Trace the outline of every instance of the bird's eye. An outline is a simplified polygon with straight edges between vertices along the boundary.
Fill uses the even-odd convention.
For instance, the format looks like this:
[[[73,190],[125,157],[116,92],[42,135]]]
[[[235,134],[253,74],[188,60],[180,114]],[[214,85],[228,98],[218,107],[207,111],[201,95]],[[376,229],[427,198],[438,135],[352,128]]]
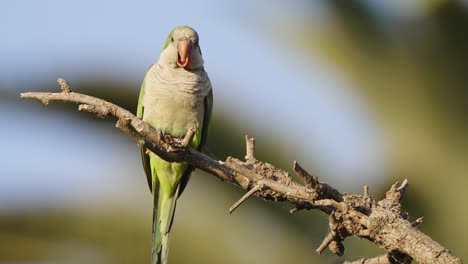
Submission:
[[[173,36],[172,38],[171,36],[171,42],[175,41],[174,40]]]

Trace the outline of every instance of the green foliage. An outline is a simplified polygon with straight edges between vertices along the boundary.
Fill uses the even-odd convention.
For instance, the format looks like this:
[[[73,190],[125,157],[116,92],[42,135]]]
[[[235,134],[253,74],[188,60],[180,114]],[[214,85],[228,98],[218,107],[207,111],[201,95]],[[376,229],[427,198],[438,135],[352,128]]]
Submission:
[[[468,57],[468,9],[463,1],[416,1],[421,10],[411,16],[403,15],[406,3],[396,10],[377,10],[388,16],[383,18],[366,1],[336,1],[326,2],[332,17],[325,24],[304,26],[300,20],[289,17],[297,31],[279,30],[280,34],[293,34],[301,38],[296,44],[299,52],[321,57],[335,68],[355,89],[366,101],[384,132],[388,147],[390,183],[408,178],[411,186],[408,192],[410,201],[404,200],[405,207],[414,219],[422,215],[429,216],[420,228],[438,241],[463,258],[468,258],[463,241],[468,234],[468,228],[459,229],[468,219],[467,206],[459,207],[457,203],[468,201],[468,193],[460,187],[468,184],[466,173],[468,169],[468,128],[466,120],[468,113],[468,76],[465,71]]]

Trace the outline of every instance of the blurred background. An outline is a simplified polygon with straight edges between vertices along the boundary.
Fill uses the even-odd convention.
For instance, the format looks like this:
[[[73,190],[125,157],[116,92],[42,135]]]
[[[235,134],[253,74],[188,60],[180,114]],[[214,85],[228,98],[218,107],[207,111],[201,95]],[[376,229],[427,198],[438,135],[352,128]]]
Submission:
[[[0,7],[0,109],[3,114],[0,126],[0,263],[148,263],[150,259],[152,202],[135,142],[114,127],[113,120],[101,120],[87,113],[78,112],[73,104],[53,103],[46,107],[35,101],[19,100],[19,93],[27,91],[58,91],[57,77],[67,78],[75,91],[105,98],[135,112],[140,84],[149,65],[156,61],[168,33],[176,25],[189,24],[198,30],[206,67],[213,84],[215,100],[213,119],[208,141],[209,154],[223,161],[227,155],[244,157],[244,133],[257,138],[257,157],[290,171],[293,160],[342,192],[361,193],[363,185],[368,184],[374,199],[380,199],[392,183],[408,179],[411,184],[403,203],[411,218],[426,217],[420,229],[458,256],[467,259],[466,243],[467,229],[468,115],[468,1],[338,1],[219,1],[98,1],[20,0],[1,2]],[[340,259],[327,251],[319,257],[314,251],[327,232],[327,216],[315,211],[289,214],[290,205],[250,199],[231,216],[227,209],[242,195],[243,191],[198,171],[179,201],[173,231],[170,254],[170,263],[335,263],[384,253],[369,241],[347,238],[345,255]]]

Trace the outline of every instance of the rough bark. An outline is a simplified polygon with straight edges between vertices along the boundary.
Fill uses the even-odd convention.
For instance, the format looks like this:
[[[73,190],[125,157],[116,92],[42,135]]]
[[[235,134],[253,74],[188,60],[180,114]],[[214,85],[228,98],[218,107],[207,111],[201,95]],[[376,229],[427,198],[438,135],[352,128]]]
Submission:
[[[189,146],[193,135],[193,129],[183,138],[168,140],[152,127],[136,117],[130,112],[116,105],[98,98],[72,92],[66,80],[58,79],[63,91],[59,93],[37,92],[22,93],[20,98],[29,98],[41,100],[45,104],[54,101],[74,102],[79,104],[79,110],[91,112],[101,117],[113,116],[117,118],[116,126],[138,142],[167,161],[185,161],[195,167],[246,190],[246,194],[229,209],[233,211],[252,195],[271,201],[280,202],[289,202],[295,206],[290,213],[305,209],[317,209],[329,215],[329,232],[317,249],[319,254],[327,247],[335,254],[341,256],[345,250],[342,242],[346,237],[355,236],[369,240],[386,250],[388,254],[370,259],[362,259],[347,263],[410,263],[413,259],[419,263],[462,263],[461,259],[454,256],[446,249],[416,228],[418,224],[422,222],[422,218],[409,223],[408,214],[402,210],[400,202],[409,184],[406,180],[400,185],[396,182],[386,194],[385,198],[377,202],[371,198],[368,187],[364,186],[364,194],[344,194],[307,173],[298,163],[294,162],[293,169],[303,183],[296,182],[289,173],[270,164],[255,159],[254,140],[246,136],[247,153],[244,161],[229,156],[225,161],[217,161]]]

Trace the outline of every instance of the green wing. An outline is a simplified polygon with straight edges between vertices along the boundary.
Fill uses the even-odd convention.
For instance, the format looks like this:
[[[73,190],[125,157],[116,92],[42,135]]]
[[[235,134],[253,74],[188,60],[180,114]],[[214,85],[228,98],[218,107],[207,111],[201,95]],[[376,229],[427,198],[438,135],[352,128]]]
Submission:
[[[143,105],[143,100],[145,92],[145,83],[146,75],[141,86],[140,91],[137,108],[137,117],[140,119],[144,118],[143,117],[144,108]]]
[[[212,111],[213,105],[213,95],[211,87],[210,86],[210,90],[209,94],[205,97],[204,102],[204,118],[202,130],[202,134],[200,144],[198,148],[199,151],[202,151],[205,145],[207,137],[209,124],[211,120]],[[180,186],[178,195],[180,196],[184,190],[192,174],[195,169],[193,166],[189,166],[182,177],[180,182]]]
[[[142,146],[140,149],[140,151],[142,159],[143,166],[146,176],[150,191],[152,191],[152,179],[150,163],[150,158],[148,154],[146,152],[147,149]],[[143,119],[144,111],[143,100],[145,92],[145,79],[144,79],[140,90],[139,99],[137,109],[137,116],[139,119]]]
[[[210,89],[209,94],[205,97],[204,102],[205,107],[204,108],[204,120],[203,124],[201,142],[198,149],[202,151],[205,146],[207,138],[209,124],[210,124],[212,114],[213,102],[213,94],[212,89]]]

